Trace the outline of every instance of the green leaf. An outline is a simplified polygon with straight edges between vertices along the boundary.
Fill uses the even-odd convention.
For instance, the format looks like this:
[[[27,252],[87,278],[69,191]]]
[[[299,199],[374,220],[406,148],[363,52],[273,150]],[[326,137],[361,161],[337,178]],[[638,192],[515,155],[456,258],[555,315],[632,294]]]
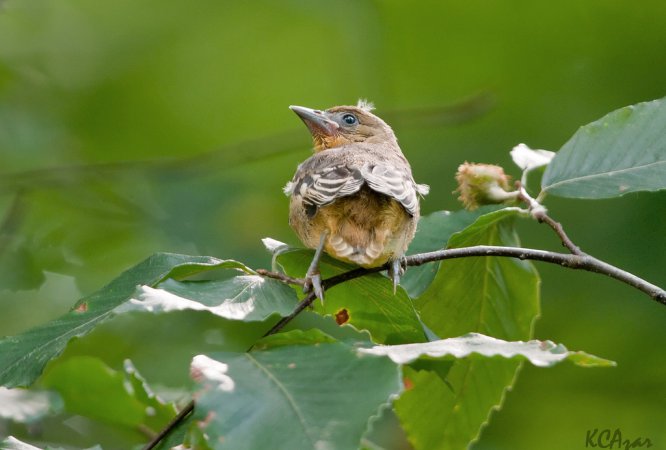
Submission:
[[[9,436],[0,443],[0,450],[42,450],[37,447],[27,444],[17,439],[12,436]]]
[[[193,414],[189,414],[186,418],[181,421],[165,438],[163,438],[155,448],[155,450],[171,450],[188,441],[188,436],[199,432],[192,425],[194,422]],[[192,445],[189,447],[199,450],[205,450],[206,447],[197,447]]]
[[[532,323],[538,312],[539,279],[532,265],[524,261],[509,258],[489,257],[476,257],[444,261],[431,285],[415,302],[417,309],[426,325],[441,337],[453,337],[475,332],[506,340],[526,340],[530,338]],[[474,358],[454,361],[443,380],[436,371],[405,368],[406,384],[412,386],[394,405],[410,441],[418,449],[464,449],[476,438],[493,408],[501,405],[505,390],[512,385],[520,362],[506,359]],[[470,227],[451,237],[448,247],[462,247],[485,244],[518,246],[519,242],[513,228],[513,219],[520,214],[519,208],[506,208],[480,216]]]
[[[53,393],[49,392],[25,390],[26,389],[8,389],[0,386],[0,418],[22,423],[31,423],[49,414],[54,413],[62,408],[62,403],[59,397]]]
[[[381,274],[370,274],[338,285],[326,291],[323,304],[317,300],[313,305],[315,311],[323,315],[333,316],[339,324],[349,324],[360,330],[367,330],[371,335],[375,343],[393,343],[421,342],[426,340],[421,322],[413,307],[412,302],[403,289],[399,288],[394,296],[392,282]],[[292,277],[303,277],[313,257],[313,251],[299,249],[282,252],[277,258],[277,263]],[[320,263],[320,268],[323,279],[351,270],[357,267],[334,259],[324,254]]]
[[[11,387],[31,384],[41,373],[46,363],[60,354],[72,337],[85,335],[101,323],[118,313],[117,307],[131,299],[138,285],[155,286],[170,278],[183,278],[204,272],[219,269],[232,269],[247,274],[252,274],[251,270],[237,261],[226,261],[204,256],[191,256],[163,253],[158,253],[130,269],[102,289],[79,301],[70,312],[55,320],[27,331],[19,335],[0,339],[0,384]],[[284,305],[277,305],[280,311],[285,311]],[[272,290],[269,299],[274,297]],[[247,287],[238,285],[240,289]],[[281,287],[281,293],[286,291]]]
[[[141,286],[136,297],[118,307],[114,312],[118,313],[132,311],[165,312],[187,310],[204,310],[223,318],[248,321],[261,321],[276,313],[283,316],[290,314],[297,303],[295,291],[288,286],[274,279],[249,274],[236,276],[226,280],[220,280],[180,282],[170,279],[159,284],[157,289],[147,286]]]
[[[450,237],[456,232],[460,231],[473,223],[476,219],[482,215],[499,208],[493,205],[480,208],[474,211],[463,210],[454,212],[440,211],[422,217],[419,221],[416,235],[409,247],[408,254],[414,254],[439,250],[445,248]],[[400,285],[406,290],[410,297],[417,297],[425,291],[434,278],[439,268],[440,261],[415,267],[409,267],[401,278]]]
[[[322,343],[334,343],[336,340],[319,329],[312,329],[305,331],[296,329],[285,333],[279,333],[267,336],[258,341],[253,348],[256,350],[264,350],[281,346],[296,345],[316,345]],[[362,336],[359,332],[358,336]]]
[[[562,147],[547,168],[542,181],[543,192],[564,197],[597,199],[617,197],[631,192],[644,191],[656,191],[666,188],[666,98],[634,105],[619,109],[588,125],[581,127],[567,143]]]
[[[378,413],[380,407],[401,391],[402,386],[399,367],[386,358],[360,354],[353,347],[340,343],[325,342],[315,345],[296,345],[275,347],[267,350],[242,354],[232,353],[216,353],[209,356],[200,355],[193,360],[192,372],[202,385],[194,414],[209,439],[209,444],[213,449],[263,448],[298,449],[357,449],[370,417]],[[302,342],[304,338],[302,333],[295,333],[295,343]],[[286,332],[282,338],[289,337],[292,332]]]
[[[531,325],[538,312],[538,276],[531,263],[513,258],[495,257],[469,257],[443,262],[434,281],[425,293],[414,302],[424,321],[440,337],[455,337],[471,332],[478,332],[502,339],[513,340],[524,340],[530,338]],[[520,208],[505,208],[481,216],[471,225],[450,238],[448,248],[459,248],[477,245],[494,245],[519,246],[519,240],[513,228],[513,220],[521,214]]]
[[[581,352],[570,352],[561,344],[556,344],[551,341],[545,341],[531,340],[527,342],[519,341],[510,342],[494,338],[477,333],[469,333],[464,336],[424,343],[407,344],[391,346],[382,345],[358,350],[363,353],[388,356],[391,360],[398,364],[409,364],[422,357],[438,359],[487,358],[496,356],[509,359],[517,358],[527,360],[537,367],[549,367],[566,360],[582,366],[588,367],[601,366],[599,367],[615,366],[614,362]]]
[[[126,380],[125,387],[135,399],[144,405],[146,414],[144,418],[144,423],[148,429],[159,431],[168,423],[173,419],[177,412],[175,406],[164,401],[155,394],[145,380],[139,373],[129,359],[124,361],[123,372]]]
[[[0,443],[0,450],[42,450],[41,448],[28,444],[17,439],[12,436],[9,436]],[[97,446],[91,447],[85,450],[103,450],[98,444]],[[59,447],[57,448],[49,446],[43,450],[63,450]]]
[[[177,414],[173,405],[168,405],[161,401],[152,393],[131,363],[127,360],[124,372],[114,371],[99,359],[85,356],[71,358],[57,364],[46,372],[42,380],[43,385],[58,392],[64,400],[66,412],[87,417],[105,423],[133,429],[137,432],[141,429],[157,432]]]

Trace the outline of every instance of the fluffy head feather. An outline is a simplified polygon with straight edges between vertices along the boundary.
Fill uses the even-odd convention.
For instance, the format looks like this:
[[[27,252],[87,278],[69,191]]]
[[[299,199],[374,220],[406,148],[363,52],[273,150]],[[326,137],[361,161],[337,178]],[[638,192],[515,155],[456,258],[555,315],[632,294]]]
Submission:
[[[366,99],[359,99],[356,106],[361,109],[367,112],[372,112],[375,108],[374,103],[371,102]]]

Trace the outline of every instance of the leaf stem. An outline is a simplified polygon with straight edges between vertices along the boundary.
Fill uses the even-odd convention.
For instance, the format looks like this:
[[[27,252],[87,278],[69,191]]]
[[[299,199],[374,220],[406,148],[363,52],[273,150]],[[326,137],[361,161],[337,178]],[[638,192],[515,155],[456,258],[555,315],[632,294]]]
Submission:
[[[538,201],[531,197],[520,181],[517,184],[519,194],[518,198],[528,204],[530,213],[532,217],[541,223],[545,223],[551,227],[559,237],[563,246],[567,248],[572,254],[582,256],[586,254],[581,251],[579,247],[575,245],[565,232],[561,224],[549,216],[545,207],[538,202]]]

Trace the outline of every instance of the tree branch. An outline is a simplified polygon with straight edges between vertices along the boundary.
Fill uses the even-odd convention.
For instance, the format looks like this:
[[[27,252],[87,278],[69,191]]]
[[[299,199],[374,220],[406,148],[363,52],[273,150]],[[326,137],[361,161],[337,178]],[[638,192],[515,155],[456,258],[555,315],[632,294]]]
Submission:
[[[507,257],[528,260],[540,261],[578,270],[583,270],[606,275],[644,292],[657,302],[666,306],[666,291],[655,285],[632,274],[584,253],[580,252],[576,253],[570,248],[573,254],[567,254],[526,248],[480,245],[476,246],[441,250],[407,256],[404,261],[404,266],[418,266],[437,261],[470,257]],[[345,272],[322,281],[322,287],[324,291],[344,282],[373,273],[389,269],[389,263],[382,266],[368,269],[358,268]],[[299,314],[316,300],[315,292],[309,292],[289,315],[282,318],[269,330],[262,337],[273,335],[282,329]],[[192,400],[143,450],[151,450],[189,414],[195,408]],[[263,276],[277,279],[287,284],[296,284],[303,285],[302,280],[278,273],[261,269],[256,272]],[[562,229],[562,234],[557,234],[566,236]]]
[[[514,257],[523,260],[533,260],[556,264],[569,268],[603,274],[629,285],[645,293],[659,303],[666,305],[666,291],[659,287],[643,279],[587,254],[566,254],[534,249],[512,247],[492,246],[481,245],[477,246],[443,250],[409,256],[406,260],[406,266],[416,266],[430,262],[464,257],[483,256]]]
[[[431,262],[468,257],[481,257],[486,256],[505,257],[546,262],[577,270],[583,270],[606,275],[642,291],[661,304],[666,305],[666,291],[661,288],[634,275],[591,256],[583,253],[578,250],[579,254],[567,254],[526,248],[482,245],[476,246],[442,250],[412,255],[405,258],[404,266],[419,266]],[[322,288],[326,290],[336,285],[355,278],[389,269],[389,263],[382,266],[368,269],[359,268],[340,274],[322,281]],[[261,337],[265,337],[277,333],[300,313],[314,302],[316,296],[311,292],[298,304],[292,313],[284,317]],[[292,282],[293,278],[264,270],[256,272],[277,279],[289,284],[303,284]]]

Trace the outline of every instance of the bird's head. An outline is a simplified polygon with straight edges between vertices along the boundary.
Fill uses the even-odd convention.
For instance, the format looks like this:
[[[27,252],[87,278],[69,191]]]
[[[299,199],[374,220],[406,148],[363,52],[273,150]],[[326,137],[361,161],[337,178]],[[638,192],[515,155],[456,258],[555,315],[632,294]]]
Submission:
[[[303,121],[311,132],[314,143],[314,148],[316,152],[357,142],[378,143],[396,143],[396,139],[392,130],[382,119],[371,113],[372,105],[364,101],[360,101],[356,106],[336,106],[323,111],[299,106],[290,106],[291,110],[295,112]]]

